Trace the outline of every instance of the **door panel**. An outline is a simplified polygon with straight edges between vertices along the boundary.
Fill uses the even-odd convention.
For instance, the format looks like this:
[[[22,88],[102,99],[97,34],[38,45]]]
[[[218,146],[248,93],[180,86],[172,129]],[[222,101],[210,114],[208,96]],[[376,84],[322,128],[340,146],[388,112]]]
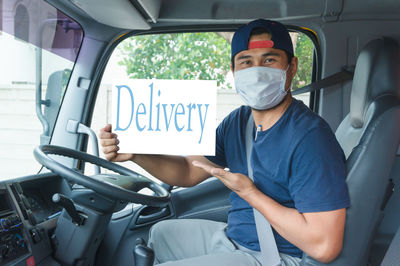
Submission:
[[[229,195],[231,191],[217,179],[213,178],[194,187],[182,189],[172,193],[172,201],[175,211],[176,218],[187,218],[206,219],[224,222],[227,222],[227,215],[230,208]]]

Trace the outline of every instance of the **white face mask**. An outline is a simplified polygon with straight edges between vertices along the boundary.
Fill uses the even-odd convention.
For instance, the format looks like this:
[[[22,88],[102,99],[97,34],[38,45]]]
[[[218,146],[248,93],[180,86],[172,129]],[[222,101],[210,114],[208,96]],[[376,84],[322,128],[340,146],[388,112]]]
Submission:
[[[235,87],[237,92],[247,105],[257,110],[264,110],[272,108],[282,102],[283,98],[287,95],[287,91],[285,90],[286,76],[286,70],[274,68],[256,66],[258,67],[252,67],[236,71],[234,74]]]

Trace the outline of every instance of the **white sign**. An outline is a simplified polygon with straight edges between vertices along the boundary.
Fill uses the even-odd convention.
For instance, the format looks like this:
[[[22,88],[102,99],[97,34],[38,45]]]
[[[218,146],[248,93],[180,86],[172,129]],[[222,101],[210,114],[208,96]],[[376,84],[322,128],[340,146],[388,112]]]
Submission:
[[[114,82],[113,88],[112,119],[113,132],[117,134],[120,141],[119,148],[121,153],[152,154],[197,155],[215,155],[216,103],[216,96],[217,86],[216,81],[196,80],[156,80],[130,79]]]

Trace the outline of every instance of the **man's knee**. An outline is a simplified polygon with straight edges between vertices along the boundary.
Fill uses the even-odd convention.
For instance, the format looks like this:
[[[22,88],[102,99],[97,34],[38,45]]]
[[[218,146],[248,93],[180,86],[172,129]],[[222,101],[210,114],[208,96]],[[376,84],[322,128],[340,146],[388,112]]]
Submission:
[[[154,246],[155,245],[150,243],[161,243],[159,242],[166,238],[165,234],[169,234],[167,233],[171,231],[170,229],[172,220],[166,220],[165,221],[161,221],[155,224],[150,228],[149,235],[149,246]]]
[[[174,260],[174,256],[172,252],[168,247],[172,243],[168,243],[175,238],[176,234],[174,225],[177,222],[174,220],[164,220],[166,221],[161,221],[155,224],[151,227],[149,231],[149,235],[148,246],[154,250],[155,254],[155,264],[162,263],[169,260]]]

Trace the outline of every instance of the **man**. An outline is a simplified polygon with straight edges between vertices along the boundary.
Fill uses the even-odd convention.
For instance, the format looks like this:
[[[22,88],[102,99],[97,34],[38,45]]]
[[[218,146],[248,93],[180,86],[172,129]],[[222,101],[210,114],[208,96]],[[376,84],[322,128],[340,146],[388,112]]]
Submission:
[[[252,208],[257,209],[271,224],[278,249],[284,265],[298,265],[303,251],[321,262],[330,262],[338,256],[342,248],[346,210],[349,205],[349,197],[345,179],[345,157],[328,124],[307,108],[303,103],[292,98],[290,91],[292,82],[297,70],[298,60],[294,57],[291,39],[285,27],[276,21],[255,20],[241,27],[236,31],[232,41],[232,67],[237,91],[248,106],[242,106],[227,116],[217,129],[216,156],[212,157],[193,156],[185,157],[154,155],[118,154],[118,141],[109,124],[101,130],[100,137],[106,159],[113,161],[131,160],[141,166],[154,176],[169,184],[186,187],[196,185],[211,176],[217,176],[232,192],[230,198],[232,206],[228,218],[228,224],[202,220],[170,220],[155,225],[151,230],[149,244],[155,251],[156,262],[165,265],[260,265],[260,248]],[[247,177],[248,173],[245,143],[245,128],[251,113],[254,119],[254,139],[251,160],[254,183]]]

